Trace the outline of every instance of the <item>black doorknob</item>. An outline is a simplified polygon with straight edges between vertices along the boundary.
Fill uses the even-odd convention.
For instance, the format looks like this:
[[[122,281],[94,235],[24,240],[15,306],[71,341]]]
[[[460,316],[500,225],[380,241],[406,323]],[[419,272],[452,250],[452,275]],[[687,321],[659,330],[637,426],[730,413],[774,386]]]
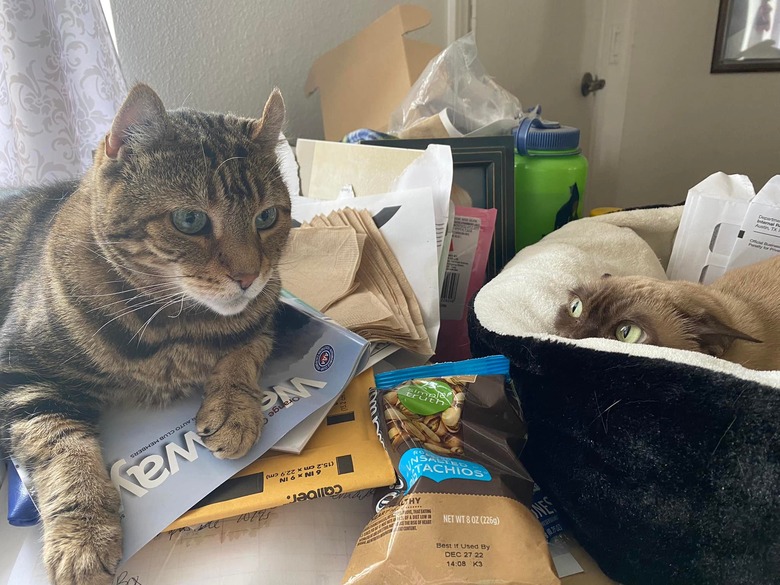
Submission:
[[[584,73],[581,83],[581,92],[583,96],[586,96],[593,92],[603,89],[606,84],[606,79],[599,79],[598,76],[593,76],[590,72]]]

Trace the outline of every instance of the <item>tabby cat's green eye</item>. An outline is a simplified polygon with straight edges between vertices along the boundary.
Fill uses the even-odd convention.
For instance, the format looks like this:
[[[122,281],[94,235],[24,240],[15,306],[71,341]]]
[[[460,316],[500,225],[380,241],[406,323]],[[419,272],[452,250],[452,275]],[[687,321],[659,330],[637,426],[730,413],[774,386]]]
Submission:
[[[274,225],[276,221],[278,213],[276,207],[272,207],[265,210],[258,215],[255,220],[255,226],[257,230],[264,230],[269,228]]]
[[[209,232],[210,222],[207,214],[201,211],[182,209],[172,212],[171,219],[174,227],[181,232],[188,235],[198,235]]]
[[[575,318],[580,318],[583,309],[581,300],[577,297],[574,297],[571,301],[569,307],[569,314]]]
[[[632,323],[624,323],[619,325],[615,333],[617,340],[627,343],[638,343],[644,338],[644,332],[640,327]]]

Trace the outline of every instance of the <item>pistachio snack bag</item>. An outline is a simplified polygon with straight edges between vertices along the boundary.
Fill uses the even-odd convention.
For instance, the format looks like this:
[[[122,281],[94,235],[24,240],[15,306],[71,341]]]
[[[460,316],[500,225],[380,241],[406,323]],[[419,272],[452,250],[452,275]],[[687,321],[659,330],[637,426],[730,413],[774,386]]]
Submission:
[[[481,583],[495,585],[550,585],[560,583],[555,572],[543,530],[530,508],[534,483],[515,455],[525,438],[525,425],[512,406],[513,392],[507,390],[509,363],[503,355],[400,370],[377,375],[372,407],[381,439],[395,467],[398,483],[377,503],[377,513],[358,539],[343,580],[344,585],[448,585]]]

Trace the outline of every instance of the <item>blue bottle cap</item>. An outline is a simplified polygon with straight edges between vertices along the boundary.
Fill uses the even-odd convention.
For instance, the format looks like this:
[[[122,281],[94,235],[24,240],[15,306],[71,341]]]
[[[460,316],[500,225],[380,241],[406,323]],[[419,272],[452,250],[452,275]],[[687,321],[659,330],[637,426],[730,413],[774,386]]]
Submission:
[[[550,152],[563,151],[570,152],[579,150],[580,129],[574,127],[561,125],[557,122],[547,121],[537,117],[529,117],[522,119],[519,127],[514,131],[517,154],[528,156],[530,151]]]

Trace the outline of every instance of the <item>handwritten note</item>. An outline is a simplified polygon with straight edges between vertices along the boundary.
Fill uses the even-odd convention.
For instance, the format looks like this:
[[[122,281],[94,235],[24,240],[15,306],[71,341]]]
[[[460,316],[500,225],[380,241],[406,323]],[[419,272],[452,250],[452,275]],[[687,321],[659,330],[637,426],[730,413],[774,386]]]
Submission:
[[[244,515],[159,535],[145,546],[119,569],[114,585],[339,585],[356,542],[362,530],[374,514],[370,490],[346,495],[338,499],[323,498]],[[49,585],[40,559],[40,548],[37,534],[31,534],[24,543],[8,582],[17,585]]]

